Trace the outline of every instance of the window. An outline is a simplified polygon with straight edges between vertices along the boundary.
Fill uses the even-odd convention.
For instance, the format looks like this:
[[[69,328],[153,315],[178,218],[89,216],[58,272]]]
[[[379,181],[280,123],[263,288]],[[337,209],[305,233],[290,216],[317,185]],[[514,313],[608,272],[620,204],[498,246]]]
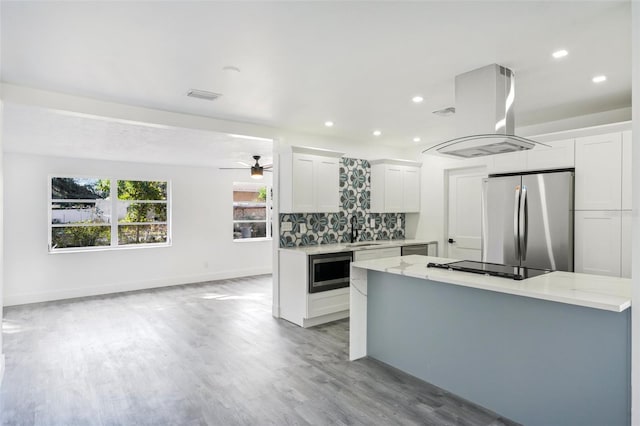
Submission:
[[[168,245],[170,241],[169,199],[168,194],[169,185],[167,181],[120,180],[98,178],[52,177],[50,183],[50,222],[49,243],[50,251],[62,251],[66,249],[116,247],[138,245]]]
[[[241,183],[235,182],[233,185],[233,240],[241,240],[267,238],[271,238],[271,187],[253,183]]]

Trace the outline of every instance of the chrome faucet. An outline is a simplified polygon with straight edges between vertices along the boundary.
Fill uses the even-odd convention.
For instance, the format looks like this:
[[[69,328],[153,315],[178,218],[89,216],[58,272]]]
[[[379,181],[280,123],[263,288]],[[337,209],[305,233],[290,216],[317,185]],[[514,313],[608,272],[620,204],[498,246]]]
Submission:
[[[350,242],[353,243],[357,241],[358,235],[357,229],[355,227],[357,220],[355,215],[354,214],[351,218],[351,229]]]

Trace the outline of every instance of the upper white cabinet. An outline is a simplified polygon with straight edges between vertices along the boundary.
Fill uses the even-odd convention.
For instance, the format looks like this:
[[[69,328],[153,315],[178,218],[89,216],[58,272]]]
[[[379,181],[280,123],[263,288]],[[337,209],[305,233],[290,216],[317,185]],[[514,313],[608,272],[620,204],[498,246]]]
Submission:
[[[371,212],[378,213],[403,213],[419,212],[420,208],[420,163],[404,160],[375,160],[371,162]]]
[[[494,155],[488,165],[490,174],[507,173],[527,171],[573,168],[575,166],[574,147],[574,139],[568,139],[543,143],[549,146],[537,145],[531,150]]]
[[[621,170],[622,164],[622,133],[615,133],[577,138],[575,152],[575,210],[621,210],[622,176]]]
[[[488,174],[494,174],[527,171],[527,161],[526,152],[522,151],[517,152],[499,154],[489,157],[488,168]]]
[[[632,210],[632,135],[631,131],[626,131],[622,133],[622,210]]]
[[[574,139],[569,139],[550,142],[545,142],[548,147],[540,145],[533,148],[532,150],[526,151],[527,161],[527,170],[543,170],[556,169],[571,168],[575,166],[574,147]]]
[[[338,152],[307,147],[287,146],[280,153],[280,212],[285,213],[295,213],[338,212],[340,200],[339,187],[339,174],[340,158],[345,154]]]

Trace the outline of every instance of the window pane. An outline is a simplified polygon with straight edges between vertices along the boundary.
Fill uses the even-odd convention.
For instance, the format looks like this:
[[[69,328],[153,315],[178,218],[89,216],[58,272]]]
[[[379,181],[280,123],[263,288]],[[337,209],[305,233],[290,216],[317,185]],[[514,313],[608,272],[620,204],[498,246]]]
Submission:
[[[266,220],[266,207],[252,207],[238,206],[234,206],[234,220]]]
[[[118,241],[120,245],[135,244],[160,243],[167,243],[167,225],[118,225]]]
[[[52,199],[105,199],[109,197],[109,180],[92,178],[87,179],[81,178],[76,178],[54,177],[51,182],[52,190],[51,195]]]
[[[256,187],[252,188],[253,185],[250,184],[234,183],[233,200],[235,204],[239,202],[252,203],[266,203],[267,189],[265,186],[261,187]]]
[[[51,207],[51,224],[57,224],[92,223],[109,223],[111,215],[110,209],[111,205],[109,200],[98,200],[95,202],[86,203],[72,202],[54,202]]]
[[[167,200],[167,182],[163,181],[145,181],[123,180],[118,180],[118,199],[123,200]]]
[[[233,231],[234,239],[257,238],[262,238],[266,237],[266,222],[251,222],[249,223],[234,223],[234,227]]]
[[[60,227],[52,228],[52,248],[88,247],[97,246],[106,246],[110,245],[110,240],[111,234],[109,226],[69,226],[67,227]]]
[[[163,203],[146,203],[124,202],[120,201],[118,211],[119,209],[118,219],[119,223],[153,222],[167,222],[167,205]]]

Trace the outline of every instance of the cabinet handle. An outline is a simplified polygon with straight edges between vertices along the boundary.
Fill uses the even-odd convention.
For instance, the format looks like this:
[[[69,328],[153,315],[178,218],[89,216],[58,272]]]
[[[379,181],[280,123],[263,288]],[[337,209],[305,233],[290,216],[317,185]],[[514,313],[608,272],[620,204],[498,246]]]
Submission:
[[[452,244],[456,242],[453,238],[449,238],[448,241],[448,243]]]

